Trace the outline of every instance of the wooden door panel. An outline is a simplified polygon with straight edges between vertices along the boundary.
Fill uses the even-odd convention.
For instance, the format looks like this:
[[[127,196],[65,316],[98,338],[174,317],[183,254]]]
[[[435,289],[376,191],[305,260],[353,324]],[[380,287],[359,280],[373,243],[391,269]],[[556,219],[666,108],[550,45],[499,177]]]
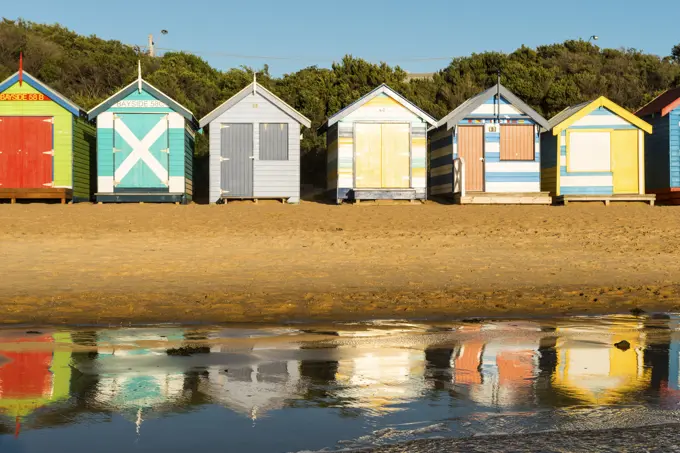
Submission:
[[[484,126],[462,126],[458,128],[458,155],[464,159],[465,169],[465,181],[466,191],[484,191],[484,164],[483,160],[484,154]]]
[[[20,166],[21,180],[21,188],[45,188],[50,186],[53,181],[53,155],[52,157],[53,145],[52,118],[48,117],[22,117],[22,127],[21,162]]]
[[[382,188],[406,188],[410,187],[410,127],[408,123],[398,124],[382,124]]]
[[[21,178],[20,165],[21,159],[20,154],[21,150],[22,126],[21,117],[0,117],[0,188],[21,188]]]
[[[611,140],[613,187],[614,193],[630,194],[639,192],[638,144],[638,130],[617,130],[612,132]]]
[[[380,188],[382,185],[382,128],[380,124],[365,124],[357,123],[355,126],[355,156],[356,182],[355,184],[357,188]]]

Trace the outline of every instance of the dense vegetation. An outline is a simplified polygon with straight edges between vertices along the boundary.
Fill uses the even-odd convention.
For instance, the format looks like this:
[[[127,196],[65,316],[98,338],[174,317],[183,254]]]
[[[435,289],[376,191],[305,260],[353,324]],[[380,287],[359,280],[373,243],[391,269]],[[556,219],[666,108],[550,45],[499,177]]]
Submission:
[[[303,151],[303,179],[308,182],[324,180],[323,150],[324,138],[316,134],[316,129],[329,116],[381,83],[386,82],[436,118],[440,118],[469,97],[495,83],[497,71],[501,70],[503,83],[542,114],[549,118],[567,106],[603,95],[631,110],[638,108],[666,89],[680,84],[680,45],[674,47],[668,57],[646,54],[634,49],[603,49],[584,41],[568,41],[563,43],[541,46],[535,49],[523,47],[509,54],[489,52],[453,59],[448,66],[427,80],[417,79],[409,81],[404,70],[384,64],[373,64],[348,55],[329,69],[314,66],[277,78],[271,76],[266,66],[258,70],[258,81],[312,120],[313,128],[304,132]],[[141,58],[145,78],[187,107],[199,118],[240,90],[252,80],[253,68],[243,67],[222,71],[213,68],[203,59],[187,53],[168,53],[156,58],[140,55],[139,50],[120,42],[103,40],[94,36],[84,37],[58,25],[46,25],[4,19],[0,24],[0,81],[16,71],[20,52],[24,52],[26,70],[88,110],[134,79],[137,61]],[[200,140],[197,152],[199,156],[207,152],[205,140]]]

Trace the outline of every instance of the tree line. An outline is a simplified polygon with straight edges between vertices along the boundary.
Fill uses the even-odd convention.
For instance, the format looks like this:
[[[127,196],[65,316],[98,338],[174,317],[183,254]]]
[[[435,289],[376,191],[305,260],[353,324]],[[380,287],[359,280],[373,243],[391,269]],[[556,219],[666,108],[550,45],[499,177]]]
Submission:
[[[24,69],[86,109],[93,107],[133,80],[140,58],[145,79],[194,112],[200,118],[250,83],[257,71],[258,81],[312,121],[312,128],[304,131],[302,146],[303,160],[303,183],[325,182],[324,148],[326,139],[315,131],[328,117],[382,83],[386,83],[434,117],[441,118],[467,99],[494,84],[500,69],[502,83],[545,117],[550,118],[567,106],[604,96],[630,110],[637,109],[666,89],[680,85],[680,44],[671,49],[670,55],[662,57],[633,49],[606,49],[578,39],[532,48],[523,46],[511,53],[487,52],[455,58],[444,68],[425,79],[411,79],[403,69],[382,63],[376,64],[348,55],[328,68],[312,66],[278,77],[271,76],[268,67],[254,68],[244,66],[223,71],[215,69],[200,57],[184,52],[169,52],[159,57],[150,57],[116,40],[104,40],[95,36],[82,36],[58,24],[48,25],[19,20],[3,19],[0,23],[0,81],[17,71],[20,51],[24,53]],[[207,154],[207,140],[199,134],[196,152],[197,158]]]

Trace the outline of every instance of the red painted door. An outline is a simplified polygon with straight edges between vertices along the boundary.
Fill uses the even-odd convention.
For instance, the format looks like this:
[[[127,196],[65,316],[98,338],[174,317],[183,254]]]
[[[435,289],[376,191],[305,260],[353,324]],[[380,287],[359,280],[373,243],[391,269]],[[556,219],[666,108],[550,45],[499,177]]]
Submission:
[[[52,118],[46,117],[22,117],[22,131],[23,141],[21,151],[21,157],[22,161],[21,170],[22,177],[21,188],[42,188],[49,187],[53,181],[53,149]]]
[[[19,170],[21,158],[20,154],[22,133],[21,132],[21,117],[0,117],[0,188],[19,188],[21,185],[21,174]]]
[[[0,188],[44,188],[53,182],[53,159],[52,152],[53,144],[52,117],[16,117],[0,117]]]
[[[1,362],[0,367],[0,399],[15,399],[38,398],[50,395],[52,385],[52,374],[50,370],[53,354],[51,350],[20,350],[14,351],[0,351]],[[40,343],[52,343],[53,339],[48,334],[40,337],[16,341],[19,343],[23,342]]]

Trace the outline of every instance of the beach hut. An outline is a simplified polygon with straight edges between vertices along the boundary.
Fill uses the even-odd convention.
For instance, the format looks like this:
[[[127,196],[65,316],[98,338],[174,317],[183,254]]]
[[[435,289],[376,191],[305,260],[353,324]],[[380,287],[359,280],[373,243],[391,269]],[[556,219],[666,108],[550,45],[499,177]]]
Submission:
[[[638,111],[635,114],[653,126],[653,132],[645,137],[645,170],[646,192],[656,195],[657,202],[680,205],[680,86],[666,91]]]
[[[340,203],[344,200],[361,200],[394,199],[425,200],[427,196],[427,183],[426,140],[427,128],[436,124],[435,120],[389,87],[383,84],[329,118],[318,132],[327,134],[327,187],[330,197]]]
[[[207,128],[210,142],[209,193],[211,203],[233,199],[279,199],[292,203],[300,202],[300,157],[301,127],[310,127],[312,122],[254,80],[253,82],[200,120],[200,127]]]
[[[645,194],[645,147],[644,134],[653,132],[651,125],[604,97],[579,104],[565,109],[550,120],[548,129],[541,134],[541,180],[542,190],[550,192],[556,202],[583,201],[601,201],[608,205],[610,201],[643,201],[653,204],[655,196]]]
[[[540,115],[500,83],[466,101],[443,118],[429,132],[429,184],[431,196],[453,197],[454,201],[463,204],[551,204],[549,193],[540,191],[540,129],[548,127],[548,122]]]
[[[68,200],[79,201],[89,201],[91,197],[91,167],[94,157],[96,129],[88,122],[84,110],[30,74],[21,69],[0,84],[0,199],[9,199],[13,203],[18,199],[60,199],[63,204]]]
[[[193,157],[196,131],[198,124],[191,111],[172,99],[161,91],[142,79],[140,67],[137,79],[88,112],[89,118],[97,122],[97,191],[94,196],[98,202],[166,202],[185,203],[191,201],[193,190]]]

